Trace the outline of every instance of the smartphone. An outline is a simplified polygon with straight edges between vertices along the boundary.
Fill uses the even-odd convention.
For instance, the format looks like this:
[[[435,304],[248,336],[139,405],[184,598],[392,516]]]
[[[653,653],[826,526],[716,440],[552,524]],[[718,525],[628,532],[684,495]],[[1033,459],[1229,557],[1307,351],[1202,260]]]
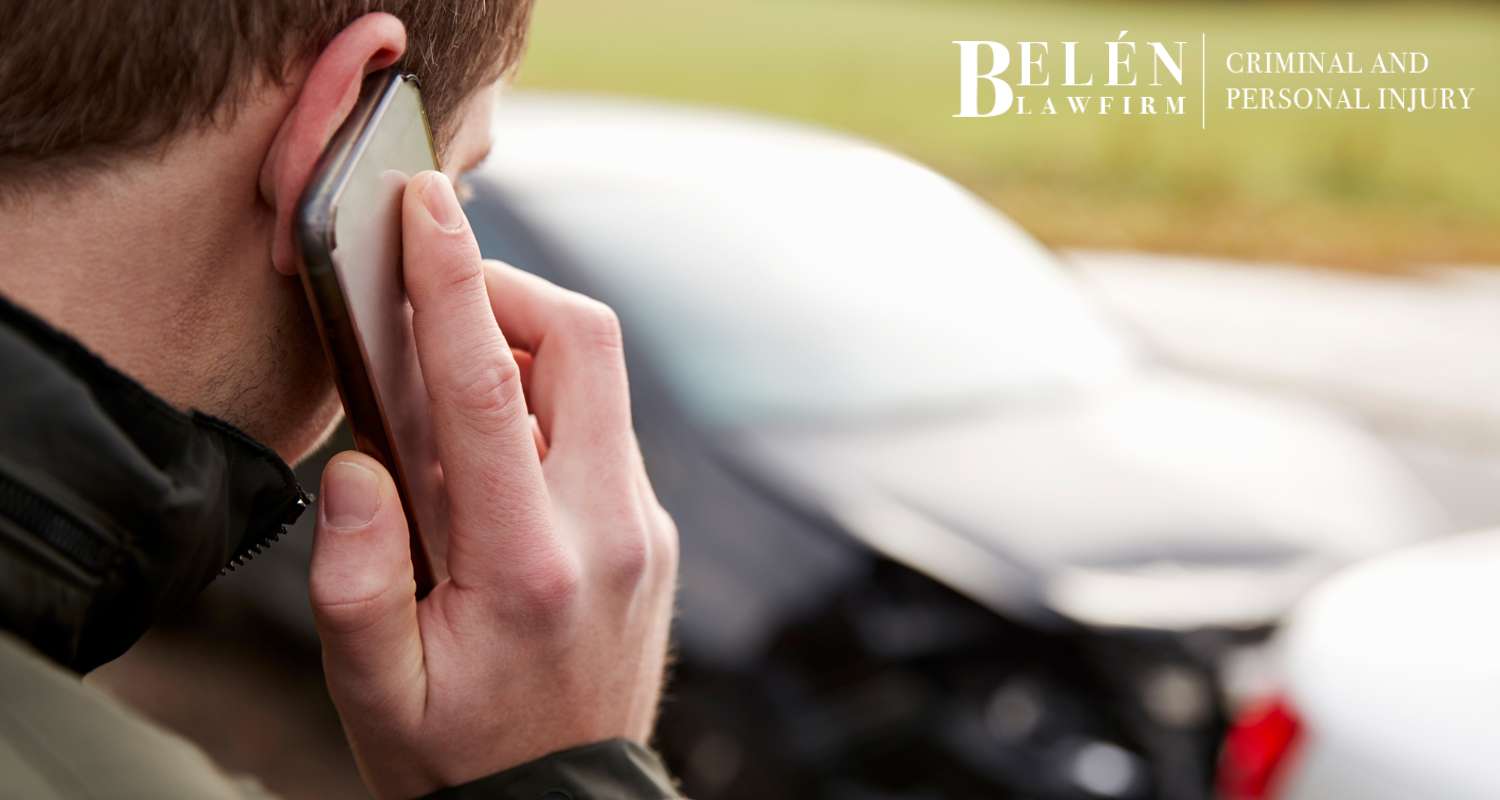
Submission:
[[[364,82],[356,105],[321,157],[295,215],[300,275],[358,449],[382,462],[396,481],[411,535],[411,553],[419,597],[425,595],[438,580],[433,538],[440,529],[440,472],[428,403],[414,342],[411,309],[402,281],[402,197],[409,179],[421,171],[438,169],[436,153],[416,78],[393,69],[371,74]]]

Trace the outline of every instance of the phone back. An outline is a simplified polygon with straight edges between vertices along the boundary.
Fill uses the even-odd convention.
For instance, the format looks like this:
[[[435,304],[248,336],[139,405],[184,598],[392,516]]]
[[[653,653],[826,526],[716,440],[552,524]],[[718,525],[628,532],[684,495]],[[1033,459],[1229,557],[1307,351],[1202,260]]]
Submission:
[[[340,288],[352,343],[329,347],[358,447],[387,463],[402,490],[409,523],[414,526],[413,554],[419,573],[426,564],[442,565],[442,543],[434,533],[442,529],[441,476],[426,393],[413,338],[411,307],[405,293],[402,275],[401,209],[404,190],[410,178],[421,171],[438,169],[427,121],[413,78],[393,77],[377,88],[381,95],[361,104],[350,121],[350,130],[340,132],[320,173],[329,169],[323,226],[332,230],[326,265]],[[320,315],[326,341],[339,336],[327,306],[338,304],[324,298]],[[373,390],[374,409],[369,408],[367,387]],[[440,582],[444,576],[434,569],[432,579]],[[427,553],[419,552],[425,541]]]

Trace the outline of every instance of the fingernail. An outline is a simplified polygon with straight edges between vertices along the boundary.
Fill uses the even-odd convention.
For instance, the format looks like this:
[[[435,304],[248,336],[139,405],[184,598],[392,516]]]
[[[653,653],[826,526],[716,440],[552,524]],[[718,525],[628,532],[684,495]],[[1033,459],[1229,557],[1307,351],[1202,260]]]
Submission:
[[[325,522],[329,527],[346,529],[363,527],[373,519],[381,504],[379,480],[374,472],[359,464],[347,461],[337,461],[328,467],[323,478],[322,513]]]
[[[423,185],[420,189],[425,206],[439,227],[449,231],[456,231],[463,226],[463,214],[455,193],[449,180],[442,173],[430,172],[425,175]]]

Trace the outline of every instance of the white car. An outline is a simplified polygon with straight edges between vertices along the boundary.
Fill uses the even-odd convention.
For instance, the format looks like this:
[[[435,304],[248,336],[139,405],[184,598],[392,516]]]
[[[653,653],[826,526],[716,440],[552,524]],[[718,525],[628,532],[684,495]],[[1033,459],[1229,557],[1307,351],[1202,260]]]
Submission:
[[[1224,718],[1217,691],[1218,663],[1257,646],[1307,588],[1336,568],[1446,529],[1439,509],[1377,440],[1330,410],[1177,371],[1155,362],[1102,315],[1054,255],[956,183],[913,161],[851,137],[743,114],[587,97],[515,96],[500,104],[494,155],[470,177],[469,217],[484,252],[611,303],[625,325],[636,428],[656,490],[682,529],[682,610],[675,627],[679,663],[659,742],[693,797],[722,800],[807,797],[994,797],[1198,800],[1208,795]],[[973,638],[944,639],[927,634],[973,613]],[[807,642],[842,642],[829,662]],[[916,693],[902,701],[886,689],[892,679]]]
[[[1500,531],[1465,535],[1396,552],[1340,573],[1309,595],[1293,615],[1275,648],[1282,682],[1281,691],[1250,706],[1231,731],[1223,754],[1221,789],[1226,800],[1492,800],[1500,797],[1500,631],[1494,620],[1500,605]]]

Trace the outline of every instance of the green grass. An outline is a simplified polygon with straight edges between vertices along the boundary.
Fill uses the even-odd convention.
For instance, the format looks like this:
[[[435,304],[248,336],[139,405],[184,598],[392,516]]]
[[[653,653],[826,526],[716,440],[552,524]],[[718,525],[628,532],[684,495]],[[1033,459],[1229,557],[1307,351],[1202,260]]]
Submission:
[[[976,0],[570,0],[538,3],[530,53],[518,81],[522,86],[635,95],[757,110],[860,134],[925,161],[978,191],[1050,244],[1195,252],[1378,268],[1433,261],[1500,262],[1500,7],[1475,4],[1373,3],[1333,0],[1290,2],[1083,2]],[[1198,129],[1196,57],[1189,55],[1189,118],[1071,116],[957,120],[957,39],[1080,41],[1087,65],[1103,65],[1103,43],[1123,29],[1138,42],[1209,39],[1208,131]],[[1220,90],[1227,85],[1274,85],[1269,78],[1233,78],[1223,70],[1222,54],[1234,50],[1356,50],[1362,59],[1384,50],[1425,50],[1433,62],[1428,74],[1382,84],[1476,87],[1473,111],[1440,113],[1223,112]],[[1292,85],[1383,85],[1374,79],[1324,77],[1275,81]]]

